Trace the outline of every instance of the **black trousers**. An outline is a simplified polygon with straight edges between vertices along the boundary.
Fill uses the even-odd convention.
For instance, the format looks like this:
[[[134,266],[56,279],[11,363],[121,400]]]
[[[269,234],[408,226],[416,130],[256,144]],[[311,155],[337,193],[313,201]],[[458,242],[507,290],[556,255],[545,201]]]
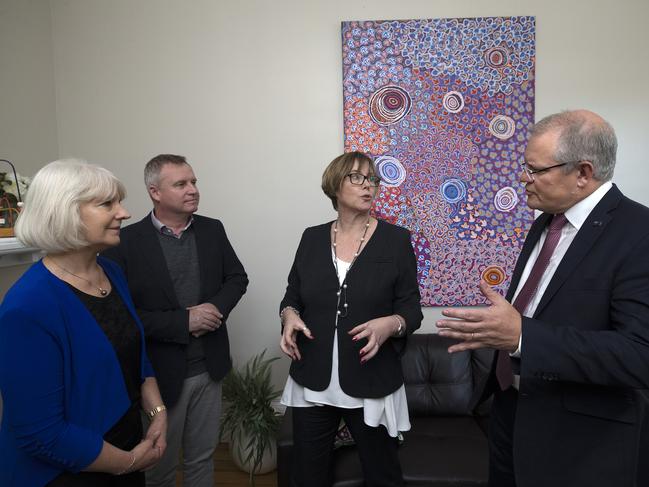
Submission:
[[[504,391],[496,390],[490,414],[489,435],[489,487],[516,487],[513,457],[513,437],[518,397],[518,391],[512,387]]]
[[[363,420],[363,408],[347,409],[328,406],[317,406],[313,407],[293,407],[294,459],[291,482],[291,487],[330,487],[333,483],[333,450],[335,435],[342,416],[356,443],[365,480],[366,487],[399,487],[403,485],[402,474],[397,454],[398,440],[389,436],[384,426],[374,428],[366,425]]]

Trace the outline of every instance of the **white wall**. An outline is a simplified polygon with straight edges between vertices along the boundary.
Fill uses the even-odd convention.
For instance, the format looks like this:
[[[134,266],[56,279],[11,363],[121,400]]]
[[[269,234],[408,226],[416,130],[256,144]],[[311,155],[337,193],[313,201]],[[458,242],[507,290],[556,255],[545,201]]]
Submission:
[[[50,10],[48,2],[41,0],[0,0],[0,157],[12,161],[20,172],[30,176],[46,161],[56,158],[58,152],[55,111],[51,24]],[[6,167],[0,165],[0,171],[4,171]]]
[[[649,112],[649,65],[646,61],[649,33],[644,24],[649,16],[649,3],[644,0],[597,1],[477,0],[413,0],[398,2],[388,0],[274,0],[51,0],[58,142],[61,156],[76,155],[110,167],[126,182],[130,195],[126,203],[136,219],[142,217],[150,208],[140,179],[144,162],[161,151],[186,154],[196,170],[202,192],[201,213],[221,218],[252,280],[248,292],[229,320],[233,356],[238,363],[264,347],[279,355],[277,307],[300,234],[305,227],[335,217],[329,203],[318,187],[324,166],[343,150],[340,22],[344,20],[533,15],[537,17],[537,118],[565,108],[587,107],[605,115],[617,130],[620,141],[619,165],[615,179],[626,194],[649,205],[649,195],[645,188],[649,173],[645,158],[649,150],[645,114]],[[428,308],[423,330],[431,330],[439,311]],[[274,372],[278,384],[286,377],[287,359]]]
[[[50,8],[48,0],[0,0],[0,159],[7,159],[14,163],[19,173],[31,176],[46,162],[57,159],[58,155],[54,90],[54,77]],[[15,280],[26,270],[27,265],[0,268],[0,300]],[[10,168],[5,164],[0,162],[0,172],[4,172]]]

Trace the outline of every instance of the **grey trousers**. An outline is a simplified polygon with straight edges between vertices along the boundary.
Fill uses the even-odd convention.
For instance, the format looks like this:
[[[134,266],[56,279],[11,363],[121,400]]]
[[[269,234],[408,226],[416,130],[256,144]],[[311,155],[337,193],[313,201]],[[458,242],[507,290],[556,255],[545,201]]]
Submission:
[[[199,375],[185,379],[179,400],[168,412],[167,450],[159,462],[150,470],[146,472],[146,487],[175,487],[176,472],[182,450],[183,482],[184,487],[214,487],[214,472],[213,455],[219,439],[221,408],[221,383],[214,382],[206,372]]]

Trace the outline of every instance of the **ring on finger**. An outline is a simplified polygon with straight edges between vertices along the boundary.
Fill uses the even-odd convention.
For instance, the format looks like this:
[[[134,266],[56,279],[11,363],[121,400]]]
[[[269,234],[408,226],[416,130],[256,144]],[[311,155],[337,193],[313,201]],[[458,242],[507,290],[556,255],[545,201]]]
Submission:
[[[474,340],[475,336],[475,332],[472,332],[471,335],[471,340]]]

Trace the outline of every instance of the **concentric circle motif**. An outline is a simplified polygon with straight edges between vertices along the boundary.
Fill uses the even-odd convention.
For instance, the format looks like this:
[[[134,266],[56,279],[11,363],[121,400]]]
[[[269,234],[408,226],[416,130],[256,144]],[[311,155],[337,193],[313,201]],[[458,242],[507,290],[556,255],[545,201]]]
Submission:
[[[491,286],[496,286],[504,282],[506,277],[505,272],[503,268],[499,266],[494,265],[488,267],[483,271],[481,276],[484,281]]]
[[[509,139],[514,134],[515,130],[515,123],[513,119],[507,116],[503,115],[496,115],[491,121],[489,125],[489,130],[491,134],[500,139],[503,140]]]
[[[412,101],[410,95],[403,89],[397,86],[389,85],[378,90],[371,95],[369,102],[369,113],[372,119],[378,124],[384,126],[390,125],[396,123],[408,114],[411,108]]]
[[[406,171],[400,161],[391,156],[380,156],[375,161],[375,165],[377,173],[380,176],[382,184],[389,187],[398,187],[403,183],[406,177]]]
[[[518,195],[515,190],[511,187],[504,187],[498,190],[494,198],[494,204],[497,210],[504,212],[508,212],[515,208],[519,201]]]
[[[444,95],[443,100],[443,106],[448,112],[453,113],[457,113],[461,111],[464,107],[464,100],[463,96],[460,92],[454,91],[450,91]]]
[[[440,190],[443,197],[448,203],[456,203],[465,199],[467,190],[466,185],[462,180],[455,178],[450,178],[445,181],[441,186]]]
[[[501,68],[509,63],[509,53],[507,49],[499,46],[493,47],[486,50],[484,56],[486,64],[494,68]]]

